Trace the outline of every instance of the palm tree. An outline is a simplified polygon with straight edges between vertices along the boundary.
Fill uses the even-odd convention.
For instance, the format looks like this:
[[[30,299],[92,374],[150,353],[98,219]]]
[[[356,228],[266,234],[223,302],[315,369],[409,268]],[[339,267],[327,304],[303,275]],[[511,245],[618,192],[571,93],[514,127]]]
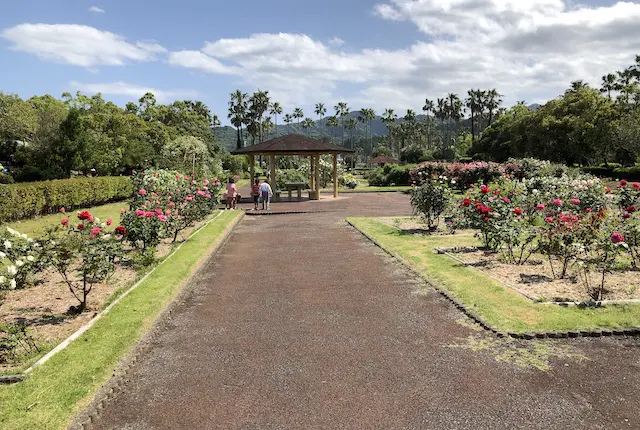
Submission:
[[[325,114],[326,114],[327,110],[324,104],[325,103],[317,103],[315,106],[315,110],[314,112],[319,116],[319,120],[318,123],[321,127],[321,121]]]
[[[390,149],[393,149],[393,128],[395,125],[397,117],[397,114],[395,114],[393,109],[386,109],[382,117],[382,122],[387,126],[388,132],[388,140],[389,140],[388,144]]]
[[[276,137],[278,137],[278,129],[277,116],[282,114],[283,110],[279,102],[274,102],[270,107],[269,113],[274,116],[275,129]]]
[[[613,74],[608,74],[602,77],[602,85],[601,90],[600,88],[601,93],[607,93],[609,99],[611,100],[611,92],[617,88],[616,81],[616,76]]]
[[[302,128],[306,130],[307,130],[307,136],[310,137],[310,130],[315,124],[312,118],[306,118],[302,123]]]
[[[478,123],[478,118],[482,116],[483,110],[483,101],[485,96],[485,92],[479,89],[475,90],[472,89],[468,91],[468,96],[465,100],[465,106],[469,109],[470,113],[471,125],[472,139],[472,143],[474,143],[476,138],[476,126]]]
[[[242,132],[242,125],[245,123],[247,110],[247,94],[242,92],[241,90],[237,90],[233,93],[231,93],[230,97],[228,117],[233,125],[237,130],[237,149],[241,149],[243,145]]]
[[[287,134],[290,134],[290,124],[293,120],[293,116],[292,115],[287,113],[287,114],[284,115],[284,121],[287,125]]]
[[[500,106],[502,103],[502,98],[501,100],[502,95],[498,93],[496,89],[492,89],[485,93],[485,102],[484,104],[488,112],[488,123],[489,127],[492,124],[493,114]]]
[[[336,115],[340,117],[342,128],[342,145],[344,146],[345,123],[345,116],[349,114],[349,110],[348,106],[346,102],[339,102],[334,108]]]
[[[425,104],[422,109],[425,113],[426,117],[425,116],[425,120],[427,131],[427,148],[431,150],[432,148],[431,132],[432,124],[432,119],[430,113],[435,114],[435,105],[433,101],[425,98]]]
[[[351,135],[350,140],[350,148],[353,149],[355,145],[354,138],[354,131],[356,128],[357,124],[357,120],[353,117],[349,117],[345,122],[345,127],[352,132],[349,134]]]
[[[416,118],[416,114],[414,110],[410,109],[408,109],[403,119],[407,122],[415,122]]]
[[[297,119],[298,128],[298,132],[300,132],[300,119],[304,117],[304,114],[302,109],[300,108],[296,108],[294,109],[293,118]]]
[[[212,117],[211,127],[214,140],[215,140],[215,129],[221,126],[221,122],[218,116],[219,115],[214,114]]]
[[[268,91],[262,91],[258,90],[249,98],[250,108],[250,115],[254,121],[257,125],[256,130],[257,128],[259,142],[263,141],[262,127],[261,127],[263,115],[268,111],[269,107],[269,100]]]
[[[274,128],[274,124],[272,121],[271,117],[268,116],[263,119],[261,126],[263,136],[268,134]]]
[[[363,115],[365,119],[367,122],[368,129],[369,143],[370,148],[372,149],[372,141],[371,122],[376,118],[376,114],[374,109],[370,108],[366,109],[364,109]]]
[[[339,126],[339,122],[336,116],[332,116],[327,119],[327,126],[331,128],[332,130],[332,143],[335,139],[335,129]]]

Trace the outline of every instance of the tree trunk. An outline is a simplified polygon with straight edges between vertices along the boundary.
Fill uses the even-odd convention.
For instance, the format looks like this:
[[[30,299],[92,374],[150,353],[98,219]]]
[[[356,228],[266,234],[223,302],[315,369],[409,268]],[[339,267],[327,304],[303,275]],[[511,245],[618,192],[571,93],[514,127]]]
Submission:
[[[475,129],[474,116],[474,112],[475,111],[471,110],[471,122],[472,140],[472,144],[475,143]]]

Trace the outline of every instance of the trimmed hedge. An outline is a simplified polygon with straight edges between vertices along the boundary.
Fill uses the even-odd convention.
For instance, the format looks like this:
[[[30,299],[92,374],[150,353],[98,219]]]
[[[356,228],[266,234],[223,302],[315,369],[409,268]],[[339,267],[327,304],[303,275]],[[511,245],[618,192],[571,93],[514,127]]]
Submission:
[[[586,167],[581,169],[586,173],[588,173],[598,177],[611,178],[620,180],[624,179],[634,181],[640,181],[640,166],[635,166],[633,167],[619,167],[615,168],[611,167]]]
[[[130,177],[103,177],[67,179],[5,185],[0,185],[0,222],[7,222],[57,212],[63,207],[70,210],[89,207],[126,199],[132,196],[133,189]]]

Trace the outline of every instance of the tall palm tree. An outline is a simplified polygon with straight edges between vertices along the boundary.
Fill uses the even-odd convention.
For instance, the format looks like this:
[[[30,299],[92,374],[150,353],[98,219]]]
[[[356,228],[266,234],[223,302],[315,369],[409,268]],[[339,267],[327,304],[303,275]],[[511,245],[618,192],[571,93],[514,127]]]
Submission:
[[[327,119],[327,126],[331,128],[332,132],[331,136],[332,138],[332,143],[335,139],[335,129],[339,127],[339,122],[336,116],[332,116]]]
[[[284,121],[287,125],[287,134],[290,134],[290,124],[293,120],[293,116],[290,114],[288,113],[284,115]]]
[[[241,90],[237,90],[230,95],[228,118],[229,118],[233,126],[236,127],[237,133],[237,149],[241,149],[243,145],[242,132],[242,126],[245,122],[247,113],[247,94],[242,92]]]
[[[221,122],[218,116],[219,115],[214,114],[212,117],[211,127],[213,135],[214,140],[215,140],[215,136],[216,128],[220,127],[221,126]]]
[[[435,105],[433,101],[427,98],[424,105],[422,109],[425,113],[426,117],[425,118],[427,137],[427,147],[430,151],[432,148],[432,138],[431,140],[432,120],[430,113],[435,114]]]
[[[315,106],[315,110],[314,112],[318,115],[319,119],[318,124],[321,128],[322,126],[321,121],[325,114],[326,114],[327,110],[324,104],[325,103],[317,103]]]
[[[390,149],[393,149],[393,130],[398,116],[394,113],[394,109],[386,109],[382,116],[382,122],[387,126],[388,132],[388,144]]]
[[[407,122],[415,122],[416,118],[416,114],[414,110],[410,109],[408,109],[403,119]]]
[[[261,124],[262,124],[262,119],[264,115],[268,110],[270,105],[269,100],[268,91],[262,91],[258,90],[249,98],[250,108],[249,108],[251,116],[257,125],[258,138],[259,142],[263,142],[263,136]]]
[[[344,145],[345,123],[345,116],[349,114],[349,110],[348,106],[346,102],[339,102],[334,108],[336,115],[340,117],[340,119],[342,127],[342,137],[341,139],[343,147]]]
[[[485,95],[485,106],[488,112],[488,125],[490,126],[492,123],[493,115],[502,104],[502,95],[498,93],[496,89],[492,89],[487,91]]]
[[[305,119],[302,123],[302,128],[306,130],[307,132],[307,136],[310,137],[310,130],[315,124],[312,118],[306,118]]]
[[[349,131],[350,129],[350,147],[352,150],[355,146],[354,137],[354,130],[356,129],[357,125],[357,120],[353,117],[349,117],[345,122],[345,126]]]
[[[262,131],[262,135],[268,135],[274,127],[274,123],[273,123],[271,118],[272,117],[266,116],[262,122],[261,127]]]
[[[293,118],[297,119],[298,128],[298,132],[300,132],[300,119],[304,117],[304,114],[302,109],[300,108],[296,108],[294,109]]]
[[[616,76],[613,74],[608,74],[604,76],[603,75],[602,80],[601,93],[607,93],[609,99],[611,100],[611,92],[615,90],[616,90],[617,85],[616,84]]]
[[[278,137],[278,126],[277,117],[282,114],[283,110],[279,102],[275,102],[271,104],[270,108],[269,113],[274,116],[275,130],[276,137]]]
[[[376,118],[376,114],[374,109],[370,108],[366,109],[364,109],[364,117],[367,122],[369,141],[369,146],[372,150],[372,133],[371,122]]]
[[[483,105],[483,100],[485,95],[483,91],[479,89],[475,90],[472,89],[468,91],[468,97],[464,100],[464,105],[470,112],[471,127],[472,137],[472,143],[474,143],[476,138],[476,130],[478,123],[478,117],[482,117]]]

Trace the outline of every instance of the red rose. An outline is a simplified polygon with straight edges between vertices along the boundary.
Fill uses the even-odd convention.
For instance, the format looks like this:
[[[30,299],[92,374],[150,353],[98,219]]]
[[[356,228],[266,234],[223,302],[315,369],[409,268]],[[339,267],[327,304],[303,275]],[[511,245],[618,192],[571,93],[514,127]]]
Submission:
[[[484,222],[488,222],[489,218],[487,217],[486,216],[483,220]]]
[[[632,213],[636,211],[636,207],[632,205],[630,207],[629,205],[626,209],[627,212]]]
[[[117,235],[124,236],[126,235],[126,229],[123,225],[116,227],[115,232]]]
[[[619,185],[623,187],[627,185],[628,181],[627,183],[627,180],[621,180],[619,184]]]
[[[547,217],[545,220],[546,223],[553,223],[553,218],[551,217]]]
[[[611,235],[611,242],[615,244],[619,243],[624,242],[624,237],[621,233],[615,232]]]
[[[462,205],[466,207],[470,206],[471,202],[472,201],[468,198],[464,198],[462,202]]]
[[[635,182],[633,183],[632,184],[633,188],[638,189],[640,189],[640,183],[636,182]]]
[[[514,213],[519,216],[522,215],[523,212],[521,208],[517,207],[514,208]]]
[[[67,218],[65,218],[61,220],[61,224],[64,226],[68,226],[69,224],[69,219]]]
[[[83,231],[85,227],[83,224],[80,224],[77,226],[78,230]]]
[[[89,220],[93,219],[93,217],[88,211],[85,211],[78,213],[78,218],[81,220]]]
[[[624,219],[627,219],[631,217],[632,216],[628,213],[624,213],[623,216]]]
[[[106,222],[107,226],[111,226],[112,224],[112,220],[110,217]]]
[[[488,194],[486,193],[490,192],[490,188],[486,185],[482,185],[481,188],[481,192],[484,194]]]

